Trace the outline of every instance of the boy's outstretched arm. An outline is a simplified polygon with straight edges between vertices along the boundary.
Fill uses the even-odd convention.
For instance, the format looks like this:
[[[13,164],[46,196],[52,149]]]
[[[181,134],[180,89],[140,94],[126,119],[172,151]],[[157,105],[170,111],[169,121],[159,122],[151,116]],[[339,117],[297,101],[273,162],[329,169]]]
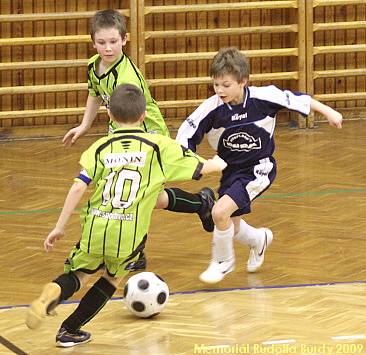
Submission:
[[[227,167],[227,163],[217,155],[214,156],[214,157],[205,161],[201,172],[203,174],[208,174],[214,172],[219,172],[223,170]]]
[[[51,251],[53,249],[55,241],[63,237],[65,233],[65,227],[72,214],[72,213],[77,206],[86,190],[88,185],[81,181],[77,181],[71,187],[64,203],[64,205],[58,220],[54,229],[48,235],[44,242],[44,247],[47,252]]]
[[[311,101],[310,106],[312,110],[321,113],[328,120],[329,124],[338,128],[342,128],[342,123],[343,119],[342,114],[328,106],[312,98]]]
[[[69,130],[64,136],[62,141],[65,146],[70,146],[74,144],[78,138],[86,133],[91,126],[98,112],[99,107],[101,106],[102,100],[99,96],[94,97],[89,95],[87,99],[86,106],[82,121],[80,125]]]

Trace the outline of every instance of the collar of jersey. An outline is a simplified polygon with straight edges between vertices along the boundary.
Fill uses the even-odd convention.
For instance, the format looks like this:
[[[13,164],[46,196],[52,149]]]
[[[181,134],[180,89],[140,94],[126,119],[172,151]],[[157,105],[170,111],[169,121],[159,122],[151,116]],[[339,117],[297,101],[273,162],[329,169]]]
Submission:
[[[244,97],[245,95],[243,103],[241,104],[234,105],[234,106],[238,106],[240,105],[244,108],[246,107],[248,98],[249,98],[249,91],[248,87],[244,87]],[[226,103],[227,107],[231,110],[233,105],[229,105],[231,104],[230,103]]]
[[[146,133],[142,128],[138,127],[134,128],[128,127],[120,127],[116,129],[115,129],[113,133],[113,134],[120,133]]]
[[[105,72],[99,76],[97,73],[96,67],[97,65],[97,61],[94,62],[94,68],[93,66],[94,74],[99,80],[101,80],[105,77],[109,75],[110,71],[117,67],[122,61],[123,60],[125,56],[123,52],[122,55],[120,59],[112,66]],[[100,60],[100,55],[99,58]]]

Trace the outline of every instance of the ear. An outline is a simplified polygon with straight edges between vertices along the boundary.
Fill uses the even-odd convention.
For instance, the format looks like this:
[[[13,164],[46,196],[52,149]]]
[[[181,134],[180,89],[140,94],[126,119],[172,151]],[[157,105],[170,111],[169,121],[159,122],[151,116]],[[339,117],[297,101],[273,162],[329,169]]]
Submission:
[[[146,115],[146,111],[140,116],[139,121],[141,125],[144,120]]]
[[[127,34],[123,37],[122,38],[122,46],[126,45],[127,41]]]
[[[244,78],[240,84],[244,87],[248,85],[249,79],[250,78]]]

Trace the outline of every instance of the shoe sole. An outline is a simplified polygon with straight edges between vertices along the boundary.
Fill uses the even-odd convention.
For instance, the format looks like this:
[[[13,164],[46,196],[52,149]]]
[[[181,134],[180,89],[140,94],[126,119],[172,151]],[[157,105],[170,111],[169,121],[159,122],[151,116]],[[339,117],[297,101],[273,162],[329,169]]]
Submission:
[[[265,246],[263,246],[262,252],[259,254],[263,255],[262,263],[259,265],[252,267],[247,265],[247,270],[249,273],[253,273],[260,269],[264,262],[264,255],[267,249],[271,244],[273,240],[273,235],[272,231],[268,228],[264,228],[265,230],[267,241]]]
[[[28,328],[32,329],[36,329],[40,327],[42,320],[46,317],[47,313],[47,309],[50,304],[55,301],[59,298],[61,293],[61,289],[59,285],[55,283],[49,283],[45,285],[39,298],[32,302],[29,309],[27,313],[26,320],[25,322]]]
[[[69,348],[71,347],[80,345],[85,344],[91,341],[92,339],[92,337],[89,338],[89,339],[82,342],[75,342],[77,343],[72,342],[62,343],[58,341],[56,341],[56,346],[58,347],[65,348]]]
[[[199,216],[201,220],[202,225],[204,230],[208,232],[213,232],[214,228],[214,222],[213,222],[211,213],[210,212],[210,217],[207,219],[211,218],[211,221],[206,221],[207,218]],[[203,194],[208,195],[211,200],[215,202],[214,203],[216,202],[216,197],[214,192],[211,188],[207,187],[205,187],[199,191],[200,195]]]

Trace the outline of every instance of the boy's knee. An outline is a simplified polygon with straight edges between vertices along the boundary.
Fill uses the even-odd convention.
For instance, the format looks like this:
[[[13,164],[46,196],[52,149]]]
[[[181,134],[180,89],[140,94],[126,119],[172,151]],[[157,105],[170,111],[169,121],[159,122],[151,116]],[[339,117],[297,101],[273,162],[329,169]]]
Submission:
[[[230,215],[223,207],[216,203],[213,208],[212,211],[212,216],[213,220],[216,225],[219,224],[226,222],[229,218],[230,220]]]
[[[155,209],[165,209],[168,207],[169,203],[169,197],[166,191],[164,189],[158,196],[157,203],[156,201]]]
[[[71,272],[66,274],[66,273],[61,275],[54,280],[52,281],[55,283],[59,285],[61,289],[60,302],[69,298],[76,292],[79,290],[81,285],[78,277],[72,272]]]

